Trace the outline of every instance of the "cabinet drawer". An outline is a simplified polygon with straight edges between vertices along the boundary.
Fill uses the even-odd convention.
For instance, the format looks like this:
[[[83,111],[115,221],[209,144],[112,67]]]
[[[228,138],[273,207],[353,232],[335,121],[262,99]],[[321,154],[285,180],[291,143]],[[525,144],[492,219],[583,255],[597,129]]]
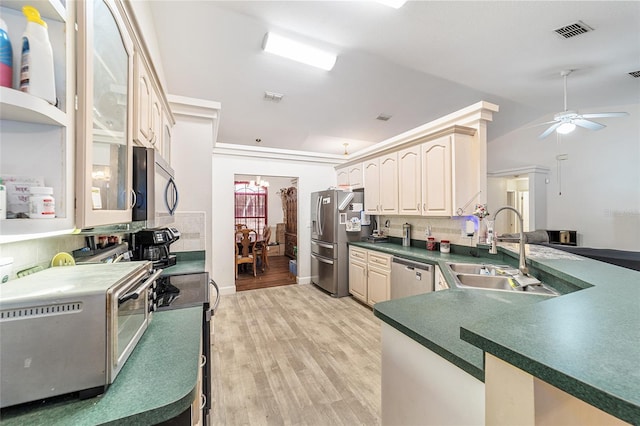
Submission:
[[[369,257],[368,261],[370,265],[374,265],[384,269],[391,269],[391,256],[374,252],[369,252]]]
[[[360,261],[366,262],[367,258],[367,254],[366,250],[354,248],[352,246],[350,249],[350,258],[355,259],[362,260]]]

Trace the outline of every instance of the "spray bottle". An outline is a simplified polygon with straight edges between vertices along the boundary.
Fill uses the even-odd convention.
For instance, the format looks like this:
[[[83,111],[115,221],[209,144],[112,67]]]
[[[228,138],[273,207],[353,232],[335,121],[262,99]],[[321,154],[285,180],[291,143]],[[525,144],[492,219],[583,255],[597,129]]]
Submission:
[[[47,24],[41,18],[37,9],[31,6],[24,6],[22,10],[27,20],[26,28],[22,38],[22,50],[20,76],[20,90],[44,99],[52,105],[56,104],[56,95],[54,73],[54,68],[52,48],[47,31]]]
[[[0,86],[8,87],[11,88],[13,79],[13,53],[11,43],[8,34],[8,30],[5,21],[0,18]]]

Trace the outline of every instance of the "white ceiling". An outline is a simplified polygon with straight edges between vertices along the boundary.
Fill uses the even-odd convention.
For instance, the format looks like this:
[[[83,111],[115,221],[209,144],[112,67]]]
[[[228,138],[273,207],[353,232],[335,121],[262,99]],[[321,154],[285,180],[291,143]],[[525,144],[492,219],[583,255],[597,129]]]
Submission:
[[[149,5],[157,34],[168,93],[216,101],[222,104],[218,142],[337,154],[342,154],[346,142],[351,153],[484,99],[501,107],[489,129],[489,140],[529,123],[550,120],[555,112],[563,111],[563,86],[560,70],[577,69],[568,79],[569,109],[599,109],[640,103],[640,80],[627,74],[640,69],[640,1],[410,1],[398,10],[367,1],[151,1]],[[339,54],[332,71],[322,71],[263,52],[260,45],[267,30],[293,36]],[[580,20],[595,30],[566,40],[553,30]],[[285,95],[279,103],[264,101],[265,90]],[[381,113],[393,116],[387,123],[374,119]],[[638,119],[637,117],[597,119],[607,125],[607,120]]]

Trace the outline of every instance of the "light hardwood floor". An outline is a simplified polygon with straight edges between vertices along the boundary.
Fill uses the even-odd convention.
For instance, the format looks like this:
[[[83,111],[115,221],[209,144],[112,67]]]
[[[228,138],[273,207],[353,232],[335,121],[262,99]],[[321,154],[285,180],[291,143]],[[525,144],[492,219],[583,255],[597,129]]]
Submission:
[[[348,297],[336,299],[329,296],[313,285],[289,285],[287,286],[245,291],[223,297],[215,315],[212,354],[213,381],[211,418],[214,425],[380,425],[380,323],[371,310]]]

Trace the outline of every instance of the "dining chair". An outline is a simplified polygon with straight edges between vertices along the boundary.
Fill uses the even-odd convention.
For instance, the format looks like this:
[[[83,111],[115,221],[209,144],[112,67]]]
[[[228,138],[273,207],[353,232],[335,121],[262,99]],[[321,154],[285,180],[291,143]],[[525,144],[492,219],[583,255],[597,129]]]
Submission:
[[[257,232],[251,229],[242,229],[236,232],[235,237],[235,277],[238,278],[238,267],[242,264],[252,264],[254,278],[256,275],[256,266],[257,256],[255,251],[255,247],[257,239]]]
[[[265,272],[265,267],[269,268],[268,257],[269,244],[271,233],[271,228],[267,225],[265,225],[263,236],[262,240],[259,245],[257,245],[255,249],[256,253],[256,257],[260,259],[261,263],[262,272]]]

